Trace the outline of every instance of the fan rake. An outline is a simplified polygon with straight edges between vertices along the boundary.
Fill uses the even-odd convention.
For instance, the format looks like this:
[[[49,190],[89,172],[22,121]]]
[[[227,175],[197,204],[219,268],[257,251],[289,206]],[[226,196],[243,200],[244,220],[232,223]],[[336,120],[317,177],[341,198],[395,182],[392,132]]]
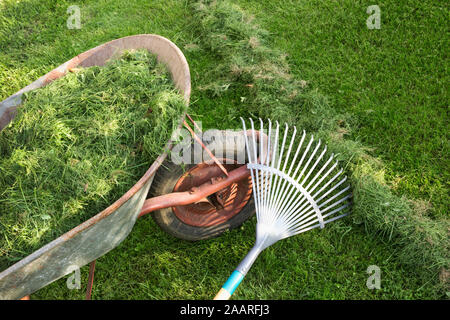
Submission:
[[[297,131],[295,127],[288,140],[289,128],[286,123],[282,140],[280,134],[280,127],[277,121],[274,131],[270,119],[268,126],[268,142],[257,144],[254,123],[250,118],[251,128],[251,133],[245,136],[248,159],[247,167],[251,173],[257,220],[255,244],[225,283],[214,299],[219,300],[229,299],[247,273],[258,256],[264,249],[281,240],[318,227],[323,228],[326,224],[348,215],[351,203],[350,185],[344,186],[346,178],[341,176],[343,169],[337,171],[338,162],[333,162],[334,154],[325,160],[326,146],[320,152],[321,140],[313,146],[314,140],[313,135],[306,144],[306,135],[305,130],[295,148]],[[260,118],[260,138],[264,133],[264,124]],[[245,133],[246,129],[244,121],[241,117]],[[280,148],[278,141],[283,140]]]

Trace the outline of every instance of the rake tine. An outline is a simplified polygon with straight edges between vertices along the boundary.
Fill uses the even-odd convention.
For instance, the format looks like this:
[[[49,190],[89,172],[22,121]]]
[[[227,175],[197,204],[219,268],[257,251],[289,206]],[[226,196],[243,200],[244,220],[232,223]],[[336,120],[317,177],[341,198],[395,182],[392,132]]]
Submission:
[[[322,196],[315,202],[318,203],[329,194],[346,181],[347,177],[345,177],[330,189]],[[336,195],[334,196],[330,199],[318,206],[319,209],[325,204],[331,201],[338,196],[347,190],[348,190],[349,187],[347,187],[347,188],[343,190]],[[299,216],[303,216],[304,212],[309,208],[307,208],[299,214]],[[296,212],[297,212],[303,209],[304,205],[302,208],[292,214],[296,215]],[[292,211],[292,209],[290,209],[290,214]],[[315,196],[312,197],[315,198]]]
[[[316,175],[311,181],[311,182],[304,188],[310,192],[314,191],[317,186],[318,185],[323,181],[333,169],[337,166],[337,162],[332,166],[326,174],[324,174],[317,184],[310,190],[309,189],[310,185],[318,178],[323,171],[328,165],[332,160],[334,158],[334,154],[333,153],[329,159],[319,171]]]
[[[314,182],[320,174],[322,172],[332,159],[333,158],[333,154],[328,161],[319,171],[316,175],[311,181],[309,185],[305,188],[306,191],[311,194],[315,189],[329,174],[332,170],[336,167],[337,163],[330,168],[327,173],[323,176],[322,177],[316,185],[310,190],[308,190],[310,184]],[[301,205],[303,202],[304,201],[300,201],[297,205]],[[290,206],[287,210],[289,213],[291,209],[291,207]],[[304,206],[299,209],[302,210]],[[313,199],[315,196],[314,194]],[[330,183],[332,182],[331,180]]]
[[[249,163],[252,163],[251,156],[251,154],[248,139],[246,132],[247,131],[244,119],[241,116],[242,125],[243,123],[244,134],[246,146],[247,153],[249,161]],[[252,184],[253,194],[256,194],[256,187],[254,182],[254,180],[255,182],[253,169],[250,169],[251,177],[253,182]],[[260,211],[259,206],[255,198],[255,204],[257,216],[258,216]]]
[[[301,185],[303,186],[303,185],[307,180],[310,175],[313,171],[319,162],[321,160],[327,149],[326,145],[324,149],[311,168],[308,173],[302,181]]]
[[[309,158],[307,162],[303,168],[297,180],[298,183],[299,181],[303,175],[310,163],[314,157],[321,144],[321,140],[319,140],[319,141],[310,157]]]

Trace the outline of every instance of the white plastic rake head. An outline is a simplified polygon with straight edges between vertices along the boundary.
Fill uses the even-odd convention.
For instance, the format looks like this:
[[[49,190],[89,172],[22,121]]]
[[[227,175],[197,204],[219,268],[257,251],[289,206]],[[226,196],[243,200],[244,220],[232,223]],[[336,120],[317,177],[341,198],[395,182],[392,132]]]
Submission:
[[[345,185],[346,177],[341,177],[342,171],[337,169],[337,161],[333,161],[334,155],[325,158],[327,147],[321,147],[321,141],[314,143],[313,135],[307,140],[305,130],[299,138],[296,127],[289,135],[290,131],[286,123],[281,139],[279,123],[274,129],[269,119],[267,133],[269,138],[266,144],[262,143],[258,145],[254,122],[250,118],[251,128],[251,134],[245,135],[248,160],[247,166],[251,174],[253,185],[253,192],[257,218],[256,237],[256,243],[232,274],[214,299],[228,299],[240,283],[262,250],[280,240],[318,227],[323,228],[328,223],[348,215],[351,203],[351,193],[349,185]],[[265,134],[262,120],[260,119],[259,137]],[[246,129],[244,121],[241,117],[245,133]]]

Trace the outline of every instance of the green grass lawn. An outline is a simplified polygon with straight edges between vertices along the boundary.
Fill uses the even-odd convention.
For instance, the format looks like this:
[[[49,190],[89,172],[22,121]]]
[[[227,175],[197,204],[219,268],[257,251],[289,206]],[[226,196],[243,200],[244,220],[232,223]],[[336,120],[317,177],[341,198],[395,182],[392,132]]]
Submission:
[[[439,298],[432,287],[410,276],[412,271],[402,268],[396,261],[393,253],[388,244],[384,244],[376,239],[367,238],[363,229],[338,222],[328,228],[305,233],[293,238],[281,241],[263,252],[233,296],[233,299],[420,299]],[[129,237],[115,250],[97,260],[92,299],[211,299],[248,251],[253,246],[255,231],[255,217],[240,228],[229,232],[218,238],[195,243],[190,243],[173,238],[159,229],[150,216],[137,223]],[[66,285],[67,276],[38,291],[32,298],[37,299],[84,299],[84,291],[90,267],[86,266],[81,269],[81,282],[83,290],[67,290]],[[381,270],[381,290],[370,290],[365,286],[368,276],[366,272],[368,265],[378,265]]]
[[[433,208],[427,213],[436,219],[446,218],[448,202],[447,129],[447,85],[445,40],[447,8],[430,1],[418,4],[391,1],[381,4],[381,30],[368,30],[365,25],[367,2],[343,1],[339,3],[312,1],[236,1],[247,11],[255,15],[257,22],[270,32],[273,46],[288,53],[294,75],[328,96],[335,109],[353,114],[359,127],[351,138],[362,141],[386,162],[390,180],[398,193],[431,202]],[[191,112],[207,126],[236,127],[236,114],[227,114],[227,106],[235,103],[233,93],[212,101],[196,89],[214,63],[214,58],[187,47],[200,36],[192,31],[193,22],[187,2],[182,1],[146,1],[140,0],[112,1],[13,1],[5,0],[0,5],[0,101],[65,61],[90,48],[116,38],[139,33],[156,33],[171,39],[183,50],[190,65],[193,87]],[[237,299],[424,299],[443,298],[444,294],[429,283],[412,276],[413,272],[396,261],[399,249],[373,235],[367,234],[363,227],[344,219],[321,231],[315,230],[278,243],[263,253],[233,297]],[[190,243],[175,239],[159,229],[149,216],[137,222],[130,236],[116,249],[97,260],[93,299],[211,299],[253,244],[255,219],[250,220],[239,229],[228,232],[219,238],[196,243]],[[84,290],[67,290],[65,277],[33,294],[33,299],[84,299]],[[80,5],[82,29],[77,30],[66,29],[67,7],[74,4]],[[369,290],[366,286],[368,265],[378,265],[381,269],[381,290]],[[82,268],[82,285],[86,283],[88,266]]]
[[[363,142],[373,148],[373,154],[384,160],[387,166],[387,175],[391,184],[399,194],[405,194],[412,198],[429,201],[432,205],[428,213],[432,216],[446,216],[449,205],[448,190],[449,176],[448,153],[449,121],[448,112],[449,90],[448,57],[449,38],[445,36],[449,32],[448,23],[449,3],[434,1],[389,0],[379,3],[381,14],[381,29],[368,29],[366,25],[366,8],[377,2],[346,0],[337,2],[316,0],[294,1],[277,0],[273,1],[237,0],[247,12],[254,14],[260,25],[271,32],[273,45],[288,53],[293,72],[328,96],[333,107],[340,111],[347,111],[354,115],[359,125],[358,129],[354,130],[352,138]]]

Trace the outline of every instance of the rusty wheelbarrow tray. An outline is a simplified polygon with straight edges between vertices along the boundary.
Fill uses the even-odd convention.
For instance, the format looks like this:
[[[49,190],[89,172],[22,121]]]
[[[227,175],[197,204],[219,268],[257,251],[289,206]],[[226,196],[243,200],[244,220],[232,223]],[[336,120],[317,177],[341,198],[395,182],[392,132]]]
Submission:
[[[172,147],[172,143],[168,142],[164,153],[158,157],[138,182],[119,199],[110,206],[85,222],[59,237],[0,273],[0,299],[18,299],[30,294],[73,271],[73,267],[81,267],[105,254],[120,244],[131,231],[141,212],[156,171],[167,157],[169,151]],[[189,67],[185,57],[179,48],[166,38],[157,35],[147,34],[142,34],[117,39],[98,46],[79,55],[61,65],[0,103],[0,131],[14,118],[17,108],[22,102],[22,94],[31,90],[42,87],[52,81],[65,75],[70,68],[103,65],[110,58],[126,49],[145,49],[157,55],[158,60],[166,64],[171,74],[176,87],[182,92],[187,103],[189,103],[191,88]],[[185,115],[180,118],[180,126],[182,125]]]

